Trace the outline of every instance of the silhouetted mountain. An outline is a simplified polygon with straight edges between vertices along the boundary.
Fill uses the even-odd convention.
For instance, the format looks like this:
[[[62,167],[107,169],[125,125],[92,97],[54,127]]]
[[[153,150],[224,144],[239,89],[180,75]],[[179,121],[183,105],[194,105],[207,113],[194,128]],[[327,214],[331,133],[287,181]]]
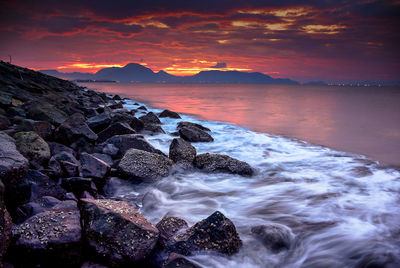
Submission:
[[[305,85],[328,85],[326,82],[322,81],[311,81],[303,83]]]
[[[207,71],[202,71],[195,75],[182,77],[172,75],[162,70],[157,73],[142,65],[134,63],[130,63],[123,67],[117,67],[103,68],[94,74],[84,73],[61,73],[55,70],[43,70],[41,72],[61,78],[72,80],[109,80],[121,82],[155,82],[178,83],[245,83],[268,84],[298,84],[298,82],[288,79],[273,78],[262,73],[256,72],[224,71],[217,70]]]

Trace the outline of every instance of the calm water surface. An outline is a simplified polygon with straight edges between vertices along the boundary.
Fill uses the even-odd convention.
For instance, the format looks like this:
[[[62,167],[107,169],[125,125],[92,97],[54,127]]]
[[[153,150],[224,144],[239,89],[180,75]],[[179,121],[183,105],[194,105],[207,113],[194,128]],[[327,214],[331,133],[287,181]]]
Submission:
[[[267,85],[217,84],[167,84],[93,83],[84,85],[111,93],[120,94],[146,103],[157,108],[166,108],[181,113],[193,114],[203,119],[228,122],[247,127],[255,131],[280,135],[292,138],[297,138],[318,145],[324,145],[338,150],[362,154],[386,164],[400,165],[400,88],[390,87],[353,87],[319,86]]]

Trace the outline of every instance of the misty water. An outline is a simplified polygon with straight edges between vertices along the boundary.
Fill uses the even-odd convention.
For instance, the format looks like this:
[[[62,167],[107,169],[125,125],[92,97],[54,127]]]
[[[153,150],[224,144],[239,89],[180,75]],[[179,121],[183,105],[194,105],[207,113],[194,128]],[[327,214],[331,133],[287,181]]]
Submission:
[[[193,143],[199,153],[223,153],[247,162],[255,168],[257,174],[250,178],[221,173],[209,174],[194,170],[186,171],[175,168],[170,176],[155,182],[143,184],[124,183],[114,194],[114,198],[127,200],[138,206],[141,213],[155,224],[165,215],[182,217],[191,225],[219,210],[234,222],[244,245],[237,254],[229,257],[211,253],[200,253],[189,258],[204,267],[352,267],[375,263],[386,264],[390,267],[399,267],[400,239],[400,171],[383,165],[364,156],[348,152],[357,150],[336,150],[314,144],[320,143],[326,145],[344,139],[354,140],[361,139],[363,144],[373,143],[398,148],[399,114],[399,94],[397,89],[387,89],[391,96],[382,96],[375,94],[378,88],[366,88],[365,94],[360,93],[358,88],[346,95],[344,88],[271,86],[232,85],[224,90],[227,85],[157,85],[133,84],[89,84],[88,87],[119,94],[149,104],[153,112],[161,112],[160,108],[169,108],[178,112],[186,112],[181,120],[196,122],[210,128],[215,141],[211,143]],[[277,224],[287,226],[293,234],[290,248],[276,253],[264,246],[251,232],[251,227],[264,224]],[[174,137],[168,133],[176,131],[176,125],[180,120],[164,118],[161,125],[167,133],[147,137],[150,143],[167,154],[170,142]],[[353,137],[357,124],[371,122],[359,131],[360,137]],[[390,158],[392,163],[398,164],[398,150]],[[125,106],[129,109],[138,108],[129,100]],[[393,138],[388,145],[381,141],[387,137]],[[270,133],[262,126],[277,130]],[[321,142],[317,142],[309,137],[321,138]],[[344,130],[332,129],[346,126]],[[299,122],[293,120],[308,117]],[[308,94],[299,92],[308,89]],[[260,124],[251,126],[253,121]],[[248,92],[239,88],[249,88]]]

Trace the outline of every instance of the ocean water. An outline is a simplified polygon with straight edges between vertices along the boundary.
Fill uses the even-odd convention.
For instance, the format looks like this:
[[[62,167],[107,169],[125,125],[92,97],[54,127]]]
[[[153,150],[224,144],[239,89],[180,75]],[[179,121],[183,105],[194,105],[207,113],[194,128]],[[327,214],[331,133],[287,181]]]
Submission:
[[[234,222],[244,245],[237,254],[228,257],[212,253],[200,253],[189,258],[203,267],[364,267],[368,264],[383,264],[379,267],[400,267],[400,170],[386,167],[361,155],[349,153],[311,144],[301,140],[254,131],[231,123],[201,119],[193,115],[183,114],[183,120],[199,123],[211,129],[215,141],[211,143],[193,143],[199,153],[209,152],[226,154],[249,163],[256,170],[256,174],[251,178],[221,173],[209,174],[194,170],[189,171],[174,169],[170,176],[155,182],[143,184],[127,184],[115,193],[115,198],[127,200],[137,205],[141,213],[155,224],[165,215],[178,216],[184,218],[191,225],[219,210]],[[264,246],[250,231],[253,226],[264,224],[279,224],[289,227],[294,236],[289,249],[276,253]],[[168,133],[175,132],[177,123],[182,120],[162,118],[162,126],[167,133],[147,137],[150,143],[168,155],[169,143],[175,138]],[[133,101],[128,101],[125,107],[129,109],[137,108]],[[154,112],[160,112],[159,108],[150,108]]]

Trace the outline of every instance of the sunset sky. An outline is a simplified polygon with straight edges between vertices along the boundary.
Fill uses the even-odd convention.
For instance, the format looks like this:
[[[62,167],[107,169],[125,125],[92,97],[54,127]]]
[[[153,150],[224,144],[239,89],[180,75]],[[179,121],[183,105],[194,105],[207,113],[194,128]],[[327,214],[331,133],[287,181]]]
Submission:
[[[141,63],[155,71],[163,70],[176,75],[187,75],[210,69],[252,71],[257,71],[276,77],[291,78],[302,82],[320,80],[331,82],[368,80],[391,81],[400,81],[400,0],[375,1],[371,0],[349,1],[293,1],[288,0],[272,1],[208,1],[108,1],[104,0],[90,1],[28,1],[0,1],[0,59],[6,61],[12,55],[12,63],[35,69],[56,69],[62,72],[94,72],[107,66],[122,66],[131,62]]]

